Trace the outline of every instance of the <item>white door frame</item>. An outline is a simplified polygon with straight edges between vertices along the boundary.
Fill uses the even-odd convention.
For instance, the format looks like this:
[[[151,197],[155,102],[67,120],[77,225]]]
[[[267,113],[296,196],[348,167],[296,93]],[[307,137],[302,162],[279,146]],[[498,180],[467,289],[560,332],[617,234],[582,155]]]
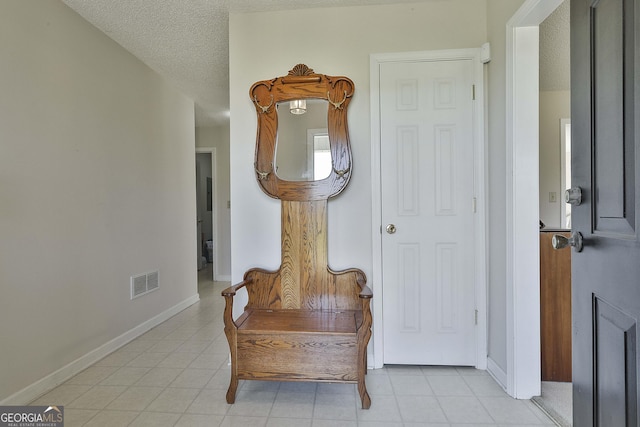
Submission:
[[[370,56],[371,143],[372,181],[372,222],[373,276],[371,281],[374,295],[373,304],[373,327],[372,356],[368,360],[373,362],[373,368],[381,368],[383,364],[383,320],[382,245],[382,220],[380,139],[380,95],[379,91],[380,65],[386,62],[402,62],[460,60],[472,60],[474,64],[475,100],[473,107],[474,169],[476,206],[475,227],[475,287],[477,315],[476,341],[477,347],[476,368],[486,369],[487,361],[487,299],[486,295],[487,279],[486,254],[487,250],[485,189],[486,185],[486,172],[484,102],[484,68],[480,58],[481,48],[474,49],[462,49],[376,54]]]
[[[506,252],[507,259],[506,284],[506,340],[507,360],[505,386],[507,393],[516,398],[527,399],[540,394],[541,384],[540,334],[539,213],[539,87],[538,83],[539,65],[539,26],[564,0],[527,0],[507,23],[506,48],[506,202],[507,209]]]
[[[571,118],[560,118],[560,136],[561,180],[561,184],[560,188],[562,191],[571,187],[570,182],[567,184],[566,174],[567,170],[566,165],[567,160],[571,163],[571,155],[567,156],[567,145],[569,145],[569,155],[571,150],[571,139],[567,140],[566,135],[567,126],[569,126],[569,130],[570,132]],[[567,213],[567,209],[570,205],[563,203],[564,199],[561,194],[560,228],[566,228]]]
[[[219,260],[219,236],[216,211],[217,207],[217,188],[216,157],[216,147],[202,147],[194,149],[196,154],[203,153],[211,155],[212,193],[212,209],[211,213],[212,219],[212,229],[214,248],[214,256],[212,260],[212,280],[217,281],[219,277],[217,266],[220,265]],[[196,237],[199,245],[200,235]]]

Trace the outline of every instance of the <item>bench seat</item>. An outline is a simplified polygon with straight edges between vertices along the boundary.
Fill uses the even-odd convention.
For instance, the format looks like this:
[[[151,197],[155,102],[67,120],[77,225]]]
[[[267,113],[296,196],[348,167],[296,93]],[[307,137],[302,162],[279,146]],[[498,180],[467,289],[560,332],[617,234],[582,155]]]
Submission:
[[[237,320],[239,334],[249,334],[270,332],[277,333],[290,333],[294,332],[311,333],[318,332],[332,334],[356,334],[358,325],[362,322],[362,312],[355,310],[327,311],[323,310],[306,310],[284,309],[275,310],[267,309],[254,309],[246,312],[242,319]]]
[[[358,383],[358,367],[354,362],[358,356],[357,324],[360,313],[352,310],[336,312],[329,311],[293,310],[252,310],[239,324],[237,334],[237,379],[302,381]]]

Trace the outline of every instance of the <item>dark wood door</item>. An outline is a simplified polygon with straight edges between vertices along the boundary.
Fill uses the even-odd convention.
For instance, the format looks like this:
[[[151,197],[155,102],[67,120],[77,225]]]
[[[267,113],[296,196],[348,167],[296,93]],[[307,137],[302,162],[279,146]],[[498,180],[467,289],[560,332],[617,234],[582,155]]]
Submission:
[[[573,299],[573,374],[574,426],[583,427],[597,426],[608,427],[640,425],[638,415],[638,375],[639,371],[638,322],[640,318],[640,246],[638,232],[640,173],[639,119],[640,115],[640,48],[639,27],[640,0],[571,0],[572,160],[572,184],[583,189],[583,202],[572,210],[573,231],[582,233],[585,245],[583,251],[572,255]]]

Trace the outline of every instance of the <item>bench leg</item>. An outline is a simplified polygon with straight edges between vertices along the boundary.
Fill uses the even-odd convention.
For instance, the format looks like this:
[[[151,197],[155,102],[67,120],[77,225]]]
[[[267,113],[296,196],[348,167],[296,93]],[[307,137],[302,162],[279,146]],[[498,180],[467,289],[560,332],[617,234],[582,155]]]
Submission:
[[[222,293],[225,297],[225,308],[223,316],[224,323],[225,325],[224,330],[229,346],[230,354],[231,376],[230,384],[226,396],[226,400],[228,404],[232,404],[235,402],[235,398],[238,385],[237,366],[237,358],[236,354],[237,350],[237,326],[233,320],[232,312],[233,306],[233,294],[227,294]]]
[[[358,381],[358,392],[359,392],[362,404],[362,409],[369,409],[371,405],[371,400],[369,395],[366,389],[366,386],[365,381],[363,376],[361,376],[361,377]]]
[[[226,396],[226,400],[228,404],[232,404],[235,402],[236,392],[238,385],[238,380],[236,376],[232,374],[230,385],[227,392]]]

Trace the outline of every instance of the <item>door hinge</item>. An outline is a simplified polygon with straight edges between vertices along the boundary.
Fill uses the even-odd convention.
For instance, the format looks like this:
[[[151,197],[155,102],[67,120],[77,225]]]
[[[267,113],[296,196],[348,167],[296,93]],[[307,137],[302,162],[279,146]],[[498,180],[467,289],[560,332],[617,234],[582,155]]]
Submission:
[[[476,98],[476,89],[475,85],[472,85],[472,100],[475,100]]]
[[[474,317],[475,319],[475,325],[478,325],[478,311],[476,308]]]
[[[472,200],[472,212],[475,213],[477,212],[477,201],[476,197],[473,197]]]

